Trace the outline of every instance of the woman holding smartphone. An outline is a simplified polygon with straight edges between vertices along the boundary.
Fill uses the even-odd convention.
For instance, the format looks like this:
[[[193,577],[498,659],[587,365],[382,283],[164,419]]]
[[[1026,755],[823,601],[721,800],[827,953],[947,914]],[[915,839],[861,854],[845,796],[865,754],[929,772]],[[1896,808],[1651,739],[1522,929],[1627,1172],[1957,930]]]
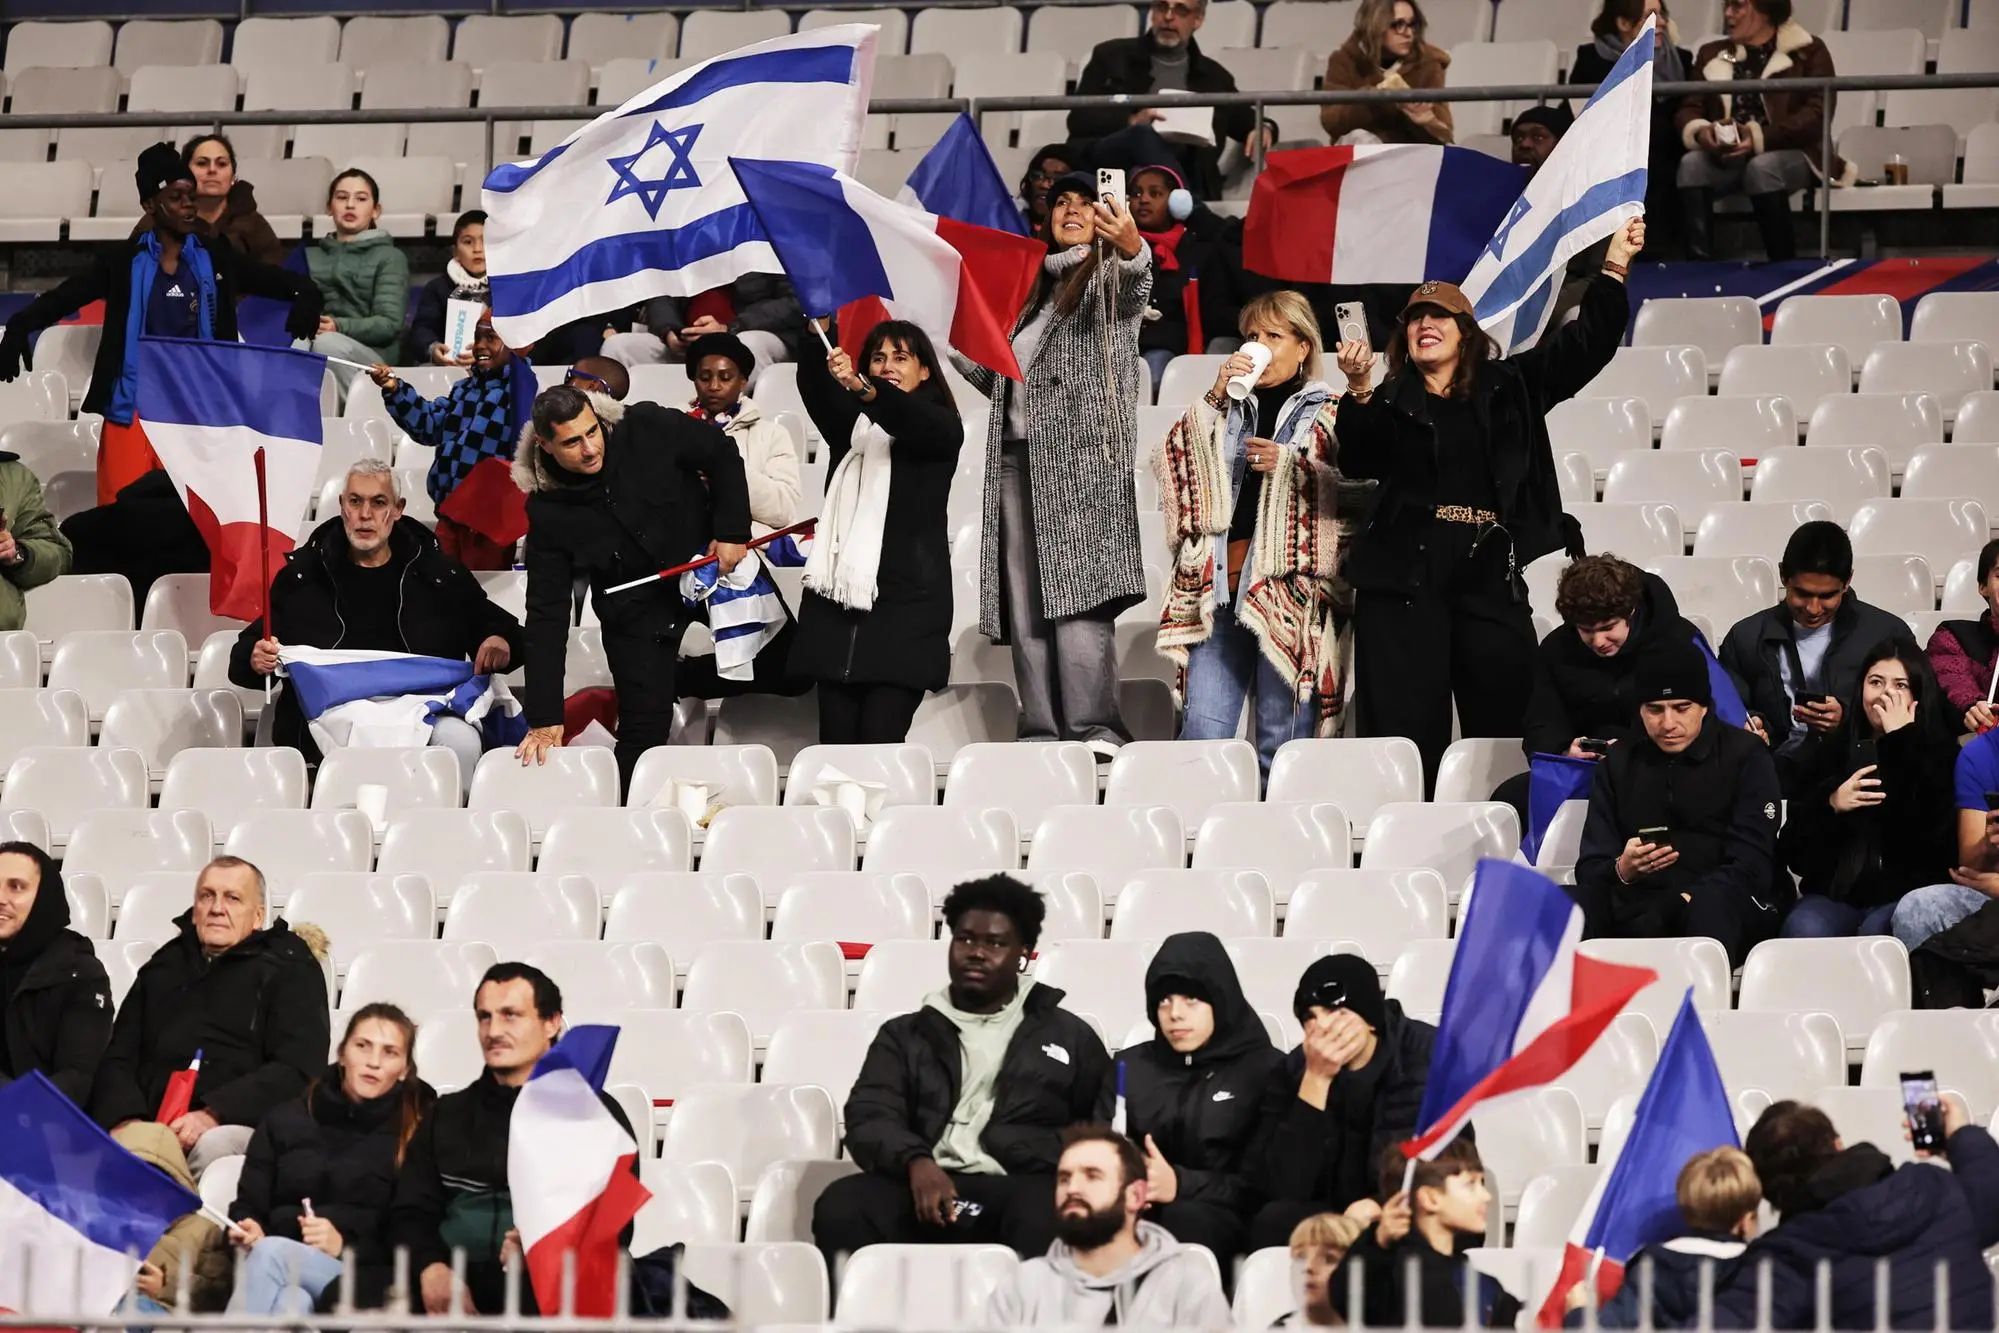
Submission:
[[[1341,470],[1347,477],[1378,480],[1381,493],[1348,558],[1346,576],[1356,591],[1354,668],[1358,735],[1413,738],[1423,758],[1428,791],[1451,739],[1453,702],[1464,737],[1520,737],[1537,643],[1522,571],[1533,559],[1565,548],[1582,555],[1580,531],[1563,511],[1545,418],[1550,408],[1574,396],[1608,364],[1622,338],[1630,308],[1624,284],[1629,262],[1645,242],[1642,216],[1612,235],[1602,270],[1589,281],[1575,321],[1545,333],[1534,347],[1505,359],[1474,317],[1470,302],[1454,284],[1427,281],[1412,293],[1387,343],[1387,375],[1377,391],[1369,376],[1377,357],[1364,342],[1343,342],[1337,356],[1349,389],[1338,405]]]
[[[1152,283],[1151,256],[1124,201],[1121,179],[1113,179],[1103,200],[1091,178],[1071,172],[1051,185],[1043,236],[1049,251],[1040,276],[1015,322],[1012,347],[1024,378],[1015,382],[958,356],[957,367],[990,400],[981,557],[981,631],[996,643],[1010,644],[1021,709],[1019,740],[1082,740],[1104,761],[1129,738],[1119,708],[1114,619],[1144,598],[1134,474],[1140,324]]]
[[[1790,938],[1888,934],[1896,905],[1910,890],[1947,882],[1957,859],[1957,807],[1953,772],[1958,750],[1954,717],[1924,655],[1911,638],[1899,637],[1881,642],[1869,652],[1855,696],[1847,702],[1844,722],[1827,737],[1826,753],[1839,757],[1818,786],[1792,800],[1777,849],[1787,866],[1799,876],[1802,896],[1788,915],[1780,933]]]

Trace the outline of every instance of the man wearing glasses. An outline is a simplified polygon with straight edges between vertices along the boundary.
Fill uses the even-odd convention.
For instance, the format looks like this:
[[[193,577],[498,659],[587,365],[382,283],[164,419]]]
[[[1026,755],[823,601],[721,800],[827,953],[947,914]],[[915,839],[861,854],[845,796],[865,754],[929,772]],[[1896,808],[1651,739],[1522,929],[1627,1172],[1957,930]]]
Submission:
[[[1096,46],[1074,89],[1078,95],[1116,94],[1134,96],[1163,91],[1216,93],[1237,91],[1235,81],[1227,69],[1201,52],[1194,38],[1205,18],[1208,0],[1152,0],[1148,30],[1138,37],[1114,39]],[[1098,140],[1089,153],[1093,164],[1130,167],[1158,162],[1166,152],[1181,164],[1189,187],[1198,198],[1219,198],[1222,182],[1220,146],[1232,142],[1244,146],[1256,125],[1252,106],[1215,107],[1211,143],[1181,142],[1167,146],[1150,127],[1165,118],[1161,109],[1079,108],[1069,113],[1068,128],[1073,140]]]

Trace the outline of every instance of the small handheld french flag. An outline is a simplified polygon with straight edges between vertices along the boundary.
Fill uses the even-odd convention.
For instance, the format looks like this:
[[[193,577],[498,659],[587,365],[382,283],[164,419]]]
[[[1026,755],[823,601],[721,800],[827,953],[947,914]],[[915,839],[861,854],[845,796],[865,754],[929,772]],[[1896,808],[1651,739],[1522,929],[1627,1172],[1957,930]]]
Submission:
[[[193,1092],[199,1076],[203,1054],[202,1049],[197,1049],[188,1067],[174,1072],[169,1077],[156,1118],[158,1123],[169,1124],[187,1114],[191,1108]]]

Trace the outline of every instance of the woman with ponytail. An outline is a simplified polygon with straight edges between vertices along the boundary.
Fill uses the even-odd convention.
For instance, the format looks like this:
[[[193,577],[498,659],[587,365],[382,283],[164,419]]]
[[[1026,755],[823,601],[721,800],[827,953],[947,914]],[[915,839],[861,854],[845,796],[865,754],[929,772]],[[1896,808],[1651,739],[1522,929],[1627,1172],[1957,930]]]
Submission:
[[[340,1275],[350,1251],[358,1272],[357,1304],[386,1289],[392,1269],[387,1220],[394,1182],[410,1139],[436,1096],[419,1078],[414,1058],[415,1024],[394,1004],[374,1003],[357,1010],[349,1020],[335,1063],[308,1087],[303,1098],[276,1106],[254,1133],[230,1215],[236,1222],[229,1239],[249,1252],[230,1309],[235,1312],[263,1315],[308,1313]]]
[[[1144,598],[1134,474],[1140,326],[1152,284],[1152,255],[1122,198],[1098,203],[1094,181],[1072,172],[1050,187],[1044,268],[1015,323],[1011,346],[1024,378],[1016,382],[958,356],[956,365],[990,401],[981,550],[981,631],[994,642],[1010,644],[1020,706],[1019,740],[1082,740],[1106,761],[1129,736],[1119,712],[1114,618]]]

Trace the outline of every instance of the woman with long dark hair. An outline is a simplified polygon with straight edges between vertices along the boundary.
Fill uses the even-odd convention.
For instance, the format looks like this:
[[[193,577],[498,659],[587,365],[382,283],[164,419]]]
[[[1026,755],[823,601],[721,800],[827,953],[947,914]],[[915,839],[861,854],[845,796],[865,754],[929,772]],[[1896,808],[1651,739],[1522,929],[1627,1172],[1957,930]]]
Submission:
[[[901,742],[925,693],[944,688],[949,675],[952,597],[946,505],[964,431],[932,343],[919,326],[890,319],[873,326],[862,347],[863,375],[841,347],[800,364],[800,396],[829,449],[829,475],[815,539],[804,572],[805,592],[790,661],[791,674],[817,681],[822,744]]]
[[[419,1077],[413,1053],[416,1026],[400,1008],[377,1002],[357,1010],[349,1020],[335,1063],[309,1086],[303,1099],[279,1105],[267,1115],[252,1139],[230,1216],[237,1221],[230,1240],[249,1251],[230,1310],[258,1315],[306,1313],[341,1274],[346,1254],[353,1253],[361,1301],[384,1289],[392,1267],[387,1212],[406,1147],[436,1095]]]
[[[1957,861],[1954,767],[1958,749],[1955,720],[1925,656],[1912,639],[1897,636],[1871,649],[1841,723],[1823,747],[1832,764],[1818,784],[1792,801],[1777,850],[1799,879],[1802,896],[1785,921],[1781,933],[1788,938],[1889,934],[1894,909],[1906,892],[1946,882]]]
[[[1015,321],[1012,346],[1024,378],[1016,382],[959,357],[956,365],[990,401],[981,556],[981,631],[996,643],[1010,644],[1021,709],[1019,740],[1082,740],[1106,761],[1129,736],[1119,710],[1114,619],[1144,598],[1134,473],[1140,325],[1152,284],[1151,254],[1122,199],[1099,203],[1092,179],[1072,172],[1050,186],[1043,237],[1050,250],[1034,289]]]
[[[1579,392],[1611,361],[1630,313],[1624,282],[1629,262],[1645,241],[1642,216],[1613,235],[1601,272],[1590,280],[1574,322],[1548,332],[1530,349],[1502,360],[1463,293],[1451,283],[1426,282],[1413,292],[1386,344],[1387,375],[1377,391],[1370,381],[1376,354],[1361,342],[1341,343],[1337,360],[1349,386],[1337,409],[1342,474],[1380,482],[1378,499],[1348,558],[1346,577],[1355,591],[1355,705],[1360,736],[1409,736],[1423,755],[1428,790],[1451,738],[1453,700],[1464,737],[1519,737],[1531,684],[1536,637],[1521,570],[1540,556],[1568,547],[1580,555],[1580,533],[1563,512],[1545,419],[1549,409]]]

